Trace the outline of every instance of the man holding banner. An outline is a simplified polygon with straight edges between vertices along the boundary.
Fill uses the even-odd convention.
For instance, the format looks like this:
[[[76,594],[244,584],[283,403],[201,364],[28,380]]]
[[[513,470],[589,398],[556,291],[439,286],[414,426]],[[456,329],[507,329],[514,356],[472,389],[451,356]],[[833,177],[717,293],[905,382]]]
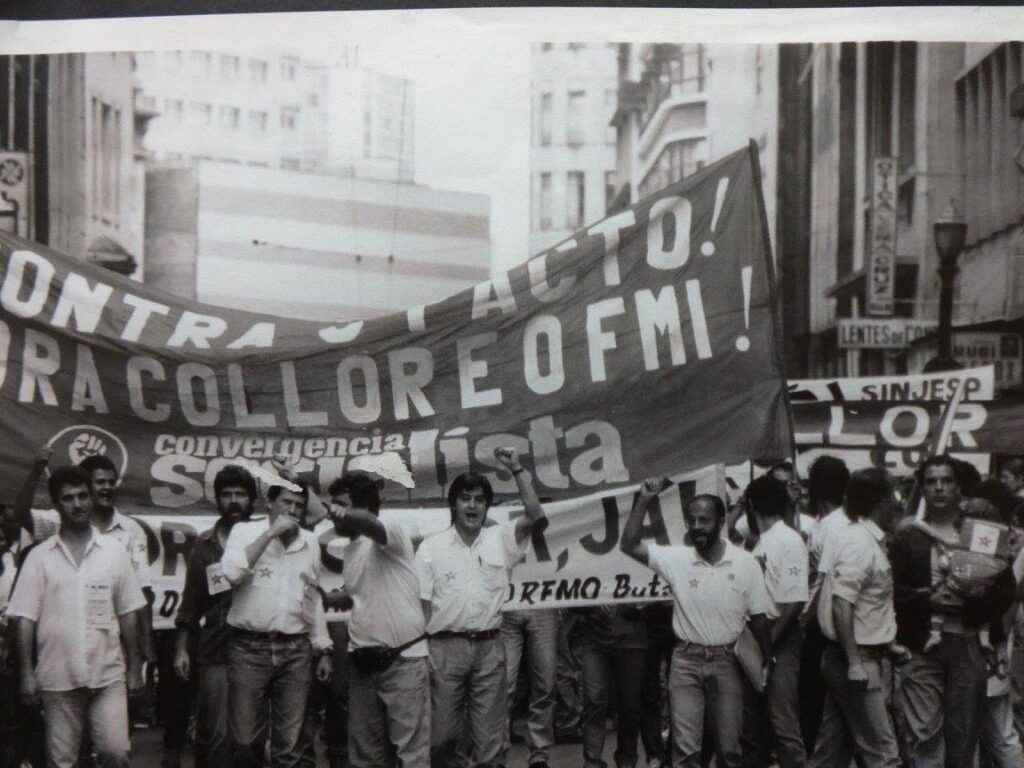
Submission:
[[[504,646],[500,635],[501,607],[507,597],[511,570],[524,556],[531,535],[546,519],[528,471],[521,465],[516,448],[496,448],[495,455],[503,468],[516,480],[525,513],[512,527],[485,525],[488,510],[493,501],[493,490],[487,478],[470,473],[457,476],[448,491],[453,526],[423,541],[417,553],[417,567],[420,583],[420,595],[430,637],[432,731],[432,768],[443,768],[465,729],[472,754],[472,765],[486,767],[497,765],[507,727],[507,684]]]
[[[748,621],[765,661],[761,679],[762,686],[770,670],[771,645],[767,614],[769,600],[761,570],[753,555],[722,538],[727,508],[719,497],[704,493],[689,499],[684,508],[685,522],[693,548],[680,545],[647,545],[641,538],[644,517],[648,507],[666,485],[663,478],[644,479],[620,541],[622,552],[654,570],[671,585],[674,601],[673,630],[678,641],[670,664],[669,689],[672,730],[672,759],[674,768],[700,768],[706,717],[714,735],[716,762],[723,768],[739,768],[742,760],[741,739],[744,681],[734,648]]]

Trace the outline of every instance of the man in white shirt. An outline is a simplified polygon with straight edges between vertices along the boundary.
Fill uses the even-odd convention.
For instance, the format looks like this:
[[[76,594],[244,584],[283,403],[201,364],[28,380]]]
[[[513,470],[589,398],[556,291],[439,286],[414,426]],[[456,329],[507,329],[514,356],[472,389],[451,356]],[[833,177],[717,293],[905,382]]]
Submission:
[[[766,661],[762,679],[766,679],[770,670],[770,639],[767,615],[769,602],[761,569],[752,555],[722,538],[727,508],[719,497],[703,493],[689,500],[684,507],[684,517],[692,547],[680,545],[650,545],[642,540],[643,520],[649,505],[665,485],[663,477],[644,480],[620,540],[621,551],[661,575],[671,586],[674,598],[673,631],[678,641],[671,662],[669,684],[670,708],[672,724],[673,764],[676,768],[696,768],[700,767],[705,720],[714,731],[717,763],[722,768],[739,768],[742,759],[740,740],[742,721],[744,684],[734,648],[748,622]]]
[[[412,768],[430,764],[430,692],[424,620],[412,538],[399,524],[379,520],[380,500],[378,484],[364,473],[348,473],[330,487],[331,512],[336,532],[351,539],[343,554],[346,589],[353,602],[349,619],[349,683],[348,756],[350,768],[378,768],[385,765]],[[404,650],[389,663],[376,656],[404,646]]]
[[[524,556],[530,535],[546,519],[530,477],[513,448],[499,448],[494,453],[506,471],[515,479],[526,512],[512,527],[483,525],[494,496],[490,482],[482,475],[464,474],[455,478],[447,495],[452,515],[452,527],[425,540],[418,550],[416,560],[420,583],[420,595],[430,637],[432,733],[432,767],[448,765],[449,754],[466,729],[475,766],[493,766],[498,761],[507,726],[507,684],[504,646],[500,636],[501,608],[507,597],[511,570]]]
[[[129,740],[126,687],[134,692],[142,687],[141,662],[137,655],[137,623],[131,614],[144,606],[145,599],[136,580],[127,554],[119,542],[96,532],[90,522],[92,503],[89,475],[79,468],[66,467],[54,471],[49,482],[51,497],[61,516],[60,531],[28,553],[8,608],[9,616],[18,618],[17,638],[21,671],[21,694],[26,707],[35,708],[41,701],[46,725],[47,762],[51,767],[70,768],[78,763],[83,726],[88,719],[93,747],[105,768],[126,768],[129,764]]]
[[[852,522],[825,549],[820,567],[826,571],[817,607],[818,622],[828,642],[822,657],[822,670],[827,690],[822,720],[810,764],[811,768],[826,768],[849,765],[856,752],[858,764],[880,768],[896,768],[901,764],[888,707],[891,654],[904,661],[910,652],[895,644],[896,624],[892,571],[885,549],[885,536],[895,523],[898,507],[890,480],[883,470],[872,468],[854,472],[848,486],[845,509]]]
[[[234,749],[234,768],[258,768],[263,765],[262,739],[269,720],[271,768],[293,768],[302,762],[302,728],[313,671],[313,650],[317,650],[316,677],[326,679],[330,674],[330,657],[324,653],[330,649],[318,587],[322,568],[319,543],[314,533],[300,529],[298,522],[304,511],[309,491],[302,482],[297,482],[298,492],[278,485],[269,489],[270,520],[236,523],[231,530],[222,560],[223,575],[232,583],[233,595],[226,622],[234,629],[229,652],[228,682],[231,706],[229,723]]]
[[[763,696],[748,685],[745,700],[742,744],[744,768],[766,768],[771,761],[773,736],[779,768],[804,768],[806,755],[800,727],[798,686],[803,638],[799,617],[808,597],[808,552],[802,536],[784,523],[789,497],[786,485],[768,474],[751,482],[745,494],[750,506],[751,528],[759,533],[753,554],[762,567],[768,598],[767,617],[771,623],[771,639],[774,662]]]

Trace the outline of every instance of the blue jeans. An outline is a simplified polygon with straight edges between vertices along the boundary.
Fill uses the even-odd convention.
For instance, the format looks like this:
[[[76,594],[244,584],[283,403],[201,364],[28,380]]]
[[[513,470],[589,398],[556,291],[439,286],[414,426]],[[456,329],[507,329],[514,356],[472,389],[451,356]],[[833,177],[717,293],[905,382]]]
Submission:
[[[514,692],[525,647],[529,672],[529,710],[527,742],[530,750],[528,764],[548,761],[550,749],[554,742],[555,691],[560,618],[558,609],[544,609],[507,612],[503,614],[501,632],[506,658],[509,702],[508,709],[511,716]],[[503,748],[503,762],[507,762],[509,745],[507,731]]]
[[[262,768],[262,739],[269,723],[271,768],[295,768],[302,759],[302,728],[312,677],[312,652],[308,636],[257,636],[249,634],[237,634],[232,638],[228,673],[230,702],[229,722],[234,748],[233,765],[237,768]]]
[[[123,680],[98,689],[80,688],[64,691],[40,691],[46,728],[47,765],[51,768],[72,768],[78,765],[83,728],[88,723],[93,749],[97,753],[101,768],[128,768],[130,747],[126,688]]]
[[[355,768],[378,768],[382,766],[397,766],[401,768],[426,768],[430,761],[430,702],[429,665],[426,657],[412,658],[399,657],[387,670],[375,673],[364,673],[351,668],[349,679],[350,706],[348,731],[350,767]]]
[[[716,764],[720,768],[739,768],[741,761],[740,737],[742,725],[743,699],[743,674],[730,647],[706,647],[680,642],[674,650],[670,668],[669,689],[672,729],[672,764],[674,768],[700,768],[705,720],[705,714],[714,739]]]
[[[582,725],[584,764],[586,768],[605,768],[606,764],[602,759],[606,733],[605,729],[609,696],[613,675],[616,694],[616,705],[618,713],[616,750],[614,756],[618,768],[634,768],[638,758],[637,749],[641,725],[641,703],[646,657],[646,648],[618,648],[604,645],[585,635],[579,641],[578,648],[583,680],[583,721]]]
[[[228,692],[228,666],[223,664],[209,664],[199,667],[199,687],[196,705],[195,762],[196,768],[219,768],[230,763],[232,752],[228,724],[229,703]]]
[[[798,687],[804,634],[798,626],[790,626],[774,649],[776,661],[764,693],[757,692],[748,681],[745,686],[744,719],[741,741],[743,752],[743,764],[745,768],[764,768],[771,763],[771,749],[773,740],[779,768],[802,768],[806,765],[807,757],[801,731]]]

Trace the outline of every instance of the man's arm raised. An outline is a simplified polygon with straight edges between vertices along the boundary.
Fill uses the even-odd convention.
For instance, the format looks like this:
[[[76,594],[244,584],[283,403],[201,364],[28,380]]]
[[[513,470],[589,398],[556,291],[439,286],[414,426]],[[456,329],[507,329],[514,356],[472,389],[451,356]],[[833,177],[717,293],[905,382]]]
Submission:
[[[631,510],[620,540],[620,550],[625,554],[646,566],[649,565],[649,554],[647,545],[641,539],[643,520],[651,500],[660,493],[664,485],[665,478],[661,477],[646,478],[641,484],[638,495]]]
[[[525,516],[517,520],[515,530],[517,543],[522,544],[546,518],[544,511],[533,485],[532,478],[529,472],[522,466],[516,449],[512,447],[502,447],[495,450],[495,456],[506,470],[510,472],[515,480],[524,509]]]

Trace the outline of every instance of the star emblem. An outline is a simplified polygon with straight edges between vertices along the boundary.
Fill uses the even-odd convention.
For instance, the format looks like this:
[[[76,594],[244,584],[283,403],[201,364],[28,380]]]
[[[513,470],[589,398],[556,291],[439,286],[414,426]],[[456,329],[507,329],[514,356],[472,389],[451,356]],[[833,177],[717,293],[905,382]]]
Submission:
[[[789,569],[789,574],[792,576],[798,576],[802,570],[797,566],[791,566]]]
[[[223,579],[223,575],[216,574],[218,575],[212,575],[211,580],[214,585],[219,585]]]
[[[269,578],[273,572],[271,568],[267,567],[261,567],[258,571],[257,576],[260,578]]]
[[[456,572],[450,571],[444,574],[445,582],[447,584],[452,583],[456,577]]]
[[[990,538],[986,536],[979,537],[979,545],[982,547],[986,547],[990,546],[991,542]]]
[[[690,588],[695,588],[699,587],[700,583],[700,579],[691,579],[690,578],[689,583]]]

